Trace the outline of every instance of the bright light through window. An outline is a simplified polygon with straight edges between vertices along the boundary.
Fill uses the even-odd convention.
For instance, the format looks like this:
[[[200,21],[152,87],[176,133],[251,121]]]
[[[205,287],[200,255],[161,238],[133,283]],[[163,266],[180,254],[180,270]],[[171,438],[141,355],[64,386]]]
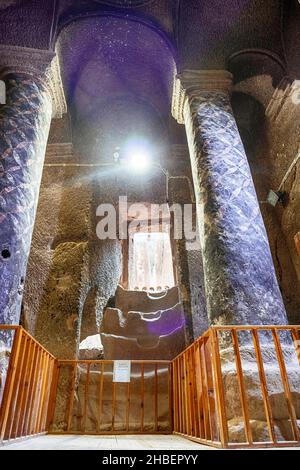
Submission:
[[[129,290],[146,290],[152,292],[158,292],[174,286],[174,277],[172,253],[170,238],[168,233],[162,232],[144,233],[146,232],[139,232],[132,234],[130,239],[129,256]]]

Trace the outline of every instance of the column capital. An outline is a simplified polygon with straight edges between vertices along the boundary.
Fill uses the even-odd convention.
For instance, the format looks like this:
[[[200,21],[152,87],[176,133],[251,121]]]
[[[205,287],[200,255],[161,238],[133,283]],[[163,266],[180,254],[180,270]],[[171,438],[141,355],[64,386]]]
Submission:
[[[53,51],[9,45],[0,44],[0,79],[4,79],[6,75],[13,73],[24,73],[30,75],[44,83],[48,88],[51,95],[53,106],[53,113],[52,117],[58,118],[67,112],[67,107],[60,72],[60,67],[57,54]]]
[[[172,114],[179,124],[184,124],[184,119],[183,112],[186,99],[190,94],[200,95],[204,92],[221,92],[230,94],[232,86],[232,74],[225,70],[184,70],[183,72],[175,76],[174,80],[172,104]]]

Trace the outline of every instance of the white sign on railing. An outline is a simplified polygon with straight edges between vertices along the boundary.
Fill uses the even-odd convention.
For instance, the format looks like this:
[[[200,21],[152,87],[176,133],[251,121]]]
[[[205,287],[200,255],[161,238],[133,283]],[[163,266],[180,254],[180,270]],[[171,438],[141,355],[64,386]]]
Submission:
[[[114,360],[113,377],[113,382],[117,382],[128,383],[130,382],[131,372],[131,361],[127,360],[116,360],[115,362]]]

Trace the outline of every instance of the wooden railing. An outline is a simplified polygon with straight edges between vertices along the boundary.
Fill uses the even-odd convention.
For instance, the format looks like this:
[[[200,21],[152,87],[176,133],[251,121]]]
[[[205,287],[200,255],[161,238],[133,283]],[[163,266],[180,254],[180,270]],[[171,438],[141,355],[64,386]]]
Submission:
[[[59,433],[91,434],[154,433],[172,433],[172,404],[171,361],[153,361],[141,360],[131,361],[131,373],[130,382],[126,383],[113,382],[113,360],[83,360],[79,361],[61,360],[58,363],[58,372],[55,380],[57,391],[57,400],[50,414],[50,433]]]
[[[6,374],[3,367],[3,350],[0,356],[0,442],[5,442],[19,437],[32,436],[47,432],[80,434],[175,433],[204,444],[223,448],[300,446],[300,357],[299,326],[227,326],[213,327],[172,361],[132,361],[130,383],[113,382],[113,361],[83,361],[57,360],[20,326],[0,326],[0,343],[12,345]]]
[[[47,432],[48,426],[47,418],[48,414],[48,405],[51,400],[51,391],[52,377],[56,362],[55,358],[47,351],[31,336],[21,326],[6,326],[0,325],[0,333],[3,338],[10,339],[9,343],[12,343],[7,371],[4,370],[3,363],[1,369],[2,399],[0,405],[0,442],[8,441],[15,438],[32,436]],[[9,334],[14,337],[9,338]]]
[[[261,447],[300,446],[299,424],[300,420],[300,359],[299,326],[225,326],[211,328],[173,361],[174,432],[201,443],[218,447]]]

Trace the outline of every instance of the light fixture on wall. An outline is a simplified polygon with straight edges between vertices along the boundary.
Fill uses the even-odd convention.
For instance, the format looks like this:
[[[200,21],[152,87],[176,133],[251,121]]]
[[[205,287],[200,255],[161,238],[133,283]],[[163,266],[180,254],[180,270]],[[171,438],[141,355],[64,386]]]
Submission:
[[[270,190],[268,195],[267,198],[267,202],[275,208],[278,202],[282,202],[283,204],[285,197],[286,193],[281,191],[276,191]]]

